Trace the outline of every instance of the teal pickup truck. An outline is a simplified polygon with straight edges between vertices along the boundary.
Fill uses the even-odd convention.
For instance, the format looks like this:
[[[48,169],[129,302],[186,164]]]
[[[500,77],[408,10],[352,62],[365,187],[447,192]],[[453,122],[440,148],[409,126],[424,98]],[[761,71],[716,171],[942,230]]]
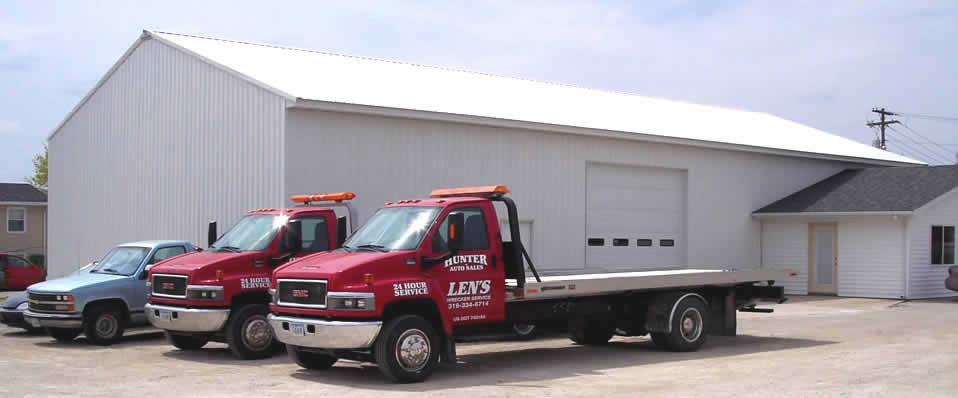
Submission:
[[[100,260],[81,270],[65,277],[31,285],[27,290],[29,303],[28,308],[23,314],[24,321],[34,328],[44,328],[56,341],[71,341],[82,332],[91,343],[107,346],[121,338],[126,327],[148,324],[143,311],[148,293],[147,278],[149,268],[155,263],[196,250],[189,241],[158,240],[126,243],[117,246]]]

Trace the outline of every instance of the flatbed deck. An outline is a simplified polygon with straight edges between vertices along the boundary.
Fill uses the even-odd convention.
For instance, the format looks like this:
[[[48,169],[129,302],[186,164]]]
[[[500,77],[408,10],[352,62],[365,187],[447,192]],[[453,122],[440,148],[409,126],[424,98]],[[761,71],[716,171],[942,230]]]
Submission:
[[[608,294],[636,291],[690,287],[719,286],[731,286],[743,283],[784,280],[792,276],[789,270],[749,270],[743,271],[704,269],[682,269],[680,270],[666,270],[585,274],[577,275],[543,276],[540,282],[533,278],[526,278],[524,295],[507,294],[506,301],[525,301]],[[507,279],[506,284],[510,292],[517,287],[516,279]]]

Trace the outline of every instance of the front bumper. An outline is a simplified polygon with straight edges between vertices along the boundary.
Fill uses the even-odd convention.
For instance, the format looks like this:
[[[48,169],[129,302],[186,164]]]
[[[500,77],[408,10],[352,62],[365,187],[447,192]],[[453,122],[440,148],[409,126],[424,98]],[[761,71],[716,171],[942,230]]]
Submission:
[[[22,310],[11,309],[5,308],[0,308],[0,322],[9,326],[18,327],[22,327],[28,325],[24,320]]]
[[[24,322],[34,327],[49,327],[54,328],[77,329],[82,328],[82,314],[64,314],[38,313],[27,310],[23,313]]]
[[[958,291],[958,277],[952,276],[953,277],[948,277],[945,282],[945,284],[946,288],[951,290],[954,291]]]
[[[192,309],[179,307],[158,305],[148,303],[145,307],[145,313],[150,323],[156,327],[166,330],[182,332],[216,332],[222,330],[229,317],[230,309]]]
[[[364,349],[372,346],[382,326],[382,322],[377,321],[371,322],[330,321],[306,318],[298,318],[269,314],[268,319],[276,337],[283,343],[294,346],[327,349]],[[294,334],[292,324],[302,327],[302,335]]]

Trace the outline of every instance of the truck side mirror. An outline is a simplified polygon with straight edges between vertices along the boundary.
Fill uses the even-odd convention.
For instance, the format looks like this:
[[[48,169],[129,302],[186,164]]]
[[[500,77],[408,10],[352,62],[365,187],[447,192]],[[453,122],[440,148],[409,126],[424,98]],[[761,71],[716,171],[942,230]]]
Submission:
[[[451,253],[455,253],[462,249],[464,245],[464,213],[451,213],[449,216],[448,229],[447,233],[448,241],[447,247]]]
[[[285,251],[292,253],[296,253],[302,250],[302,225],[300,220],[290,220],[287,224],[286,232],[283,235],[283,241],[281,242]]]
[[[208,247],[212,247],[216,240],[218,236],[217,231],[217,221],[210,221],[208,225]]]
[[[347,237],[347,226],[346,224],[347,218],[344,216],[337,219],[337,243],[336,247],[340,249],[343,245]]]

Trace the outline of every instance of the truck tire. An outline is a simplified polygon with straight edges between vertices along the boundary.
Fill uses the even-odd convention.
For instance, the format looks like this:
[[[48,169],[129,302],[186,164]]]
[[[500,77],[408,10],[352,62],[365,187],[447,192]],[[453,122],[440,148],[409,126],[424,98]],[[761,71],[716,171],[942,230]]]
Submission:
[[[404,383],[419,382],[423,381],[431,375],[439,359],[440,341],[431,323],[422,317],[415,315],[404,315],[390,320],[383,328],[376,342],[374,350],[377,365],[380,371],[385,377],[394,382]]]
[[[273,355],[282,345],[276,339],[266,317],[269,311],[267,306],[262,304],[248,304],[234,310],[226,327],[225,338],[227,344],[235,357],[246,360],[267,358]]]
[[[705,343],[710,316],[706,304],[700,299],[696,297],[687,297],[676,305],[671,325],[671,333],[652,333],[652,340],[656,345],[675,352],[684,352],[697,350]]]
[[[588,321],[574,327],[570,327],[570,339],[577,344],[584,345],[606,345],[615,333],[615,326],[607,322],[597,321]]]
[[[513,324],[512,328],[514,335],[517,340],[525,341],[532,340],[537,336],[538,330],[535,324]]]
[[[59,342],[71,342],[81,333],[80,329],[49,328],[48,328],[46,330],[49,336],[50,336]]]
[[[167,339],[172,345],[181,350],[196,350],[201,348],[207,344],[209,340],[209,335],[190,335],[174,334],[167,332],[165,332]]]
[[[98,345],[109,345],[115,343],[123,336],[125,319],[119,310],[113,306],[109,305],[100,305],[93,308],[86,314],[84,314],[84,333],[87,339],[92,343]]]
[[[320,370],[330,369],[338,360],[338,358],[330,354],[304,351],[295,346],[287,345],[287,351],[290,357],[300,366],[305,369]]]

